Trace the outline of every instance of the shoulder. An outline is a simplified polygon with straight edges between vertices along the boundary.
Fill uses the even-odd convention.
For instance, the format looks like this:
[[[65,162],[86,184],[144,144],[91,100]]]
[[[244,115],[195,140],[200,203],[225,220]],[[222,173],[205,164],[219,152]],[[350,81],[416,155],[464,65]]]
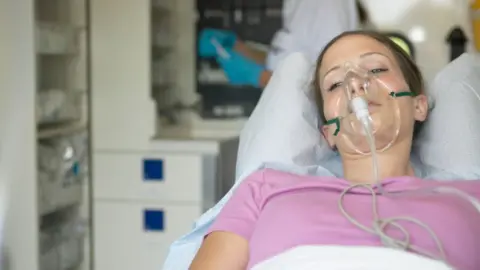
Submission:
[[[476,200],[480,200],[480,180],[457,180],[453,181],[451,180],[449,181],[434,181],[437,183],[429,185],[434,185],[437,190],[441,192],[456,194],[461,195],[457,192],[459,191],[464,194],[467,194],[474,197]],[[429,180],[424,180],[427,181]]]
[[[473,197],[478,200],[480,200],[480,180],[438,180],[415,178],[405,178],[409,181],[400,181],[394,188],[400,187],[400,190],[404,189],[408,190],[415,189],[424,189],[433,190],[439,193],[455,194],[464,197],[464,195],[468,195]]]

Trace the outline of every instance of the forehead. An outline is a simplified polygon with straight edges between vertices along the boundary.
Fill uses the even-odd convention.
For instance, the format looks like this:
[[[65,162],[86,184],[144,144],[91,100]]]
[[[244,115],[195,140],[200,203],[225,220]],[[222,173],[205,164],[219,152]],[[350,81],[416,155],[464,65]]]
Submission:
[[[360,56],[366,53],[379,53],[386,56],[391,59],[394,57],[390,50],[386,46],[380,42],[370,37],[362,35],[352,35],[343,37],[335,42],[330,48],[328,48],[322,60],[322,63],[319,70],[321,77],[330,69],[338,65],[341,65],[346,62],[353,61],[357,60]]]

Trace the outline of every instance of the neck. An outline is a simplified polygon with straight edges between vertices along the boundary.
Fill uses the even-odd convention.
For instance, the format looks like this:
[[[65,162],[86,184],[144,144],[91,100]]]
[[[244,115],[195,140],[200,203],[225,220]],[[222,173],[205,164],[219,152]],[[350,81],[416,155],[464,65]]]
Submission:
[[[402,176],[414,176],[414,172],[410,162],[411,143],[407,140],[404,142],[398,142],[390,148],[383,152],[377,153],[378,171],[379,180],[387,178]],[[373,171],[373,165],[372,156],[370,155],[365,156],[355,154],[357,155],[348,155],[342,156],[344,174],[344,178],[354,183],[374,183],[375,181]]]

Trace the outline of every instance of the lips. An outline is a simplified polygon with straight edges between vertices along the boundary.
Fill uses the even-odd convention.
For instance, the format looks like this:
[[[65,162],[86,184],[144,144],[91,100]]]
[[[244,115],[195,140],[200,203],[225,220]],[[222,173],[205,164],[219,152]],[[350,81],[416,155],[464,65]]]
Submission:
[[[370,113],[371,113],[377,110],[377,108],[381,106],[381,105],[375,102],[370,102],[372,101],[368,102],[368,109]]]

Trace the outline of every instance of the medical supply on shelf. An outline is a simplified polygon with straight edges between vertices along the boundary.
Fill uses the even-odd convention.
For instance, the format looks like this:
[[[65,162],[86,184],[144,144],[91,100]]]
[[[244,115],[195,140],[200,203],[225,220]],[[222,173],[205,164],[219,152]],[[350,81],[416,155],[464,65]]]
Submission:
[[[81,202],[82,184],[87,176],[88,167],[87,160],[87,142],[85,132],[80,134],[67,137],[44,140],[39,143],[38,150],[38,168],[39,190],[39,200],[41,213],[46,213]]]
[[[36,102],[36,118],[38,124],[47,124],[79,120],[82,116],[82,104],[85,93],[81,91],[72,91],[64,89],[49,89],[45,90],[42,90],[37,93]]]
[[[40,265],[40,270],[58,270],[73,269],[79,266],[82,261],[84,254],[83,250],[84,246],[84,241],[85,231],[83,227],[85,223],[75,217],[64,212],[60,212],[45,217],[46,222],[42,222],[42,230],[40,236],[40,250],[41,254]]]
[[[37,24],[36,31],[36,46],[37,52],[44,54],[70,54],[78,52],[77,30],[74,26],[65,24],[53,23],[42,22]]]

